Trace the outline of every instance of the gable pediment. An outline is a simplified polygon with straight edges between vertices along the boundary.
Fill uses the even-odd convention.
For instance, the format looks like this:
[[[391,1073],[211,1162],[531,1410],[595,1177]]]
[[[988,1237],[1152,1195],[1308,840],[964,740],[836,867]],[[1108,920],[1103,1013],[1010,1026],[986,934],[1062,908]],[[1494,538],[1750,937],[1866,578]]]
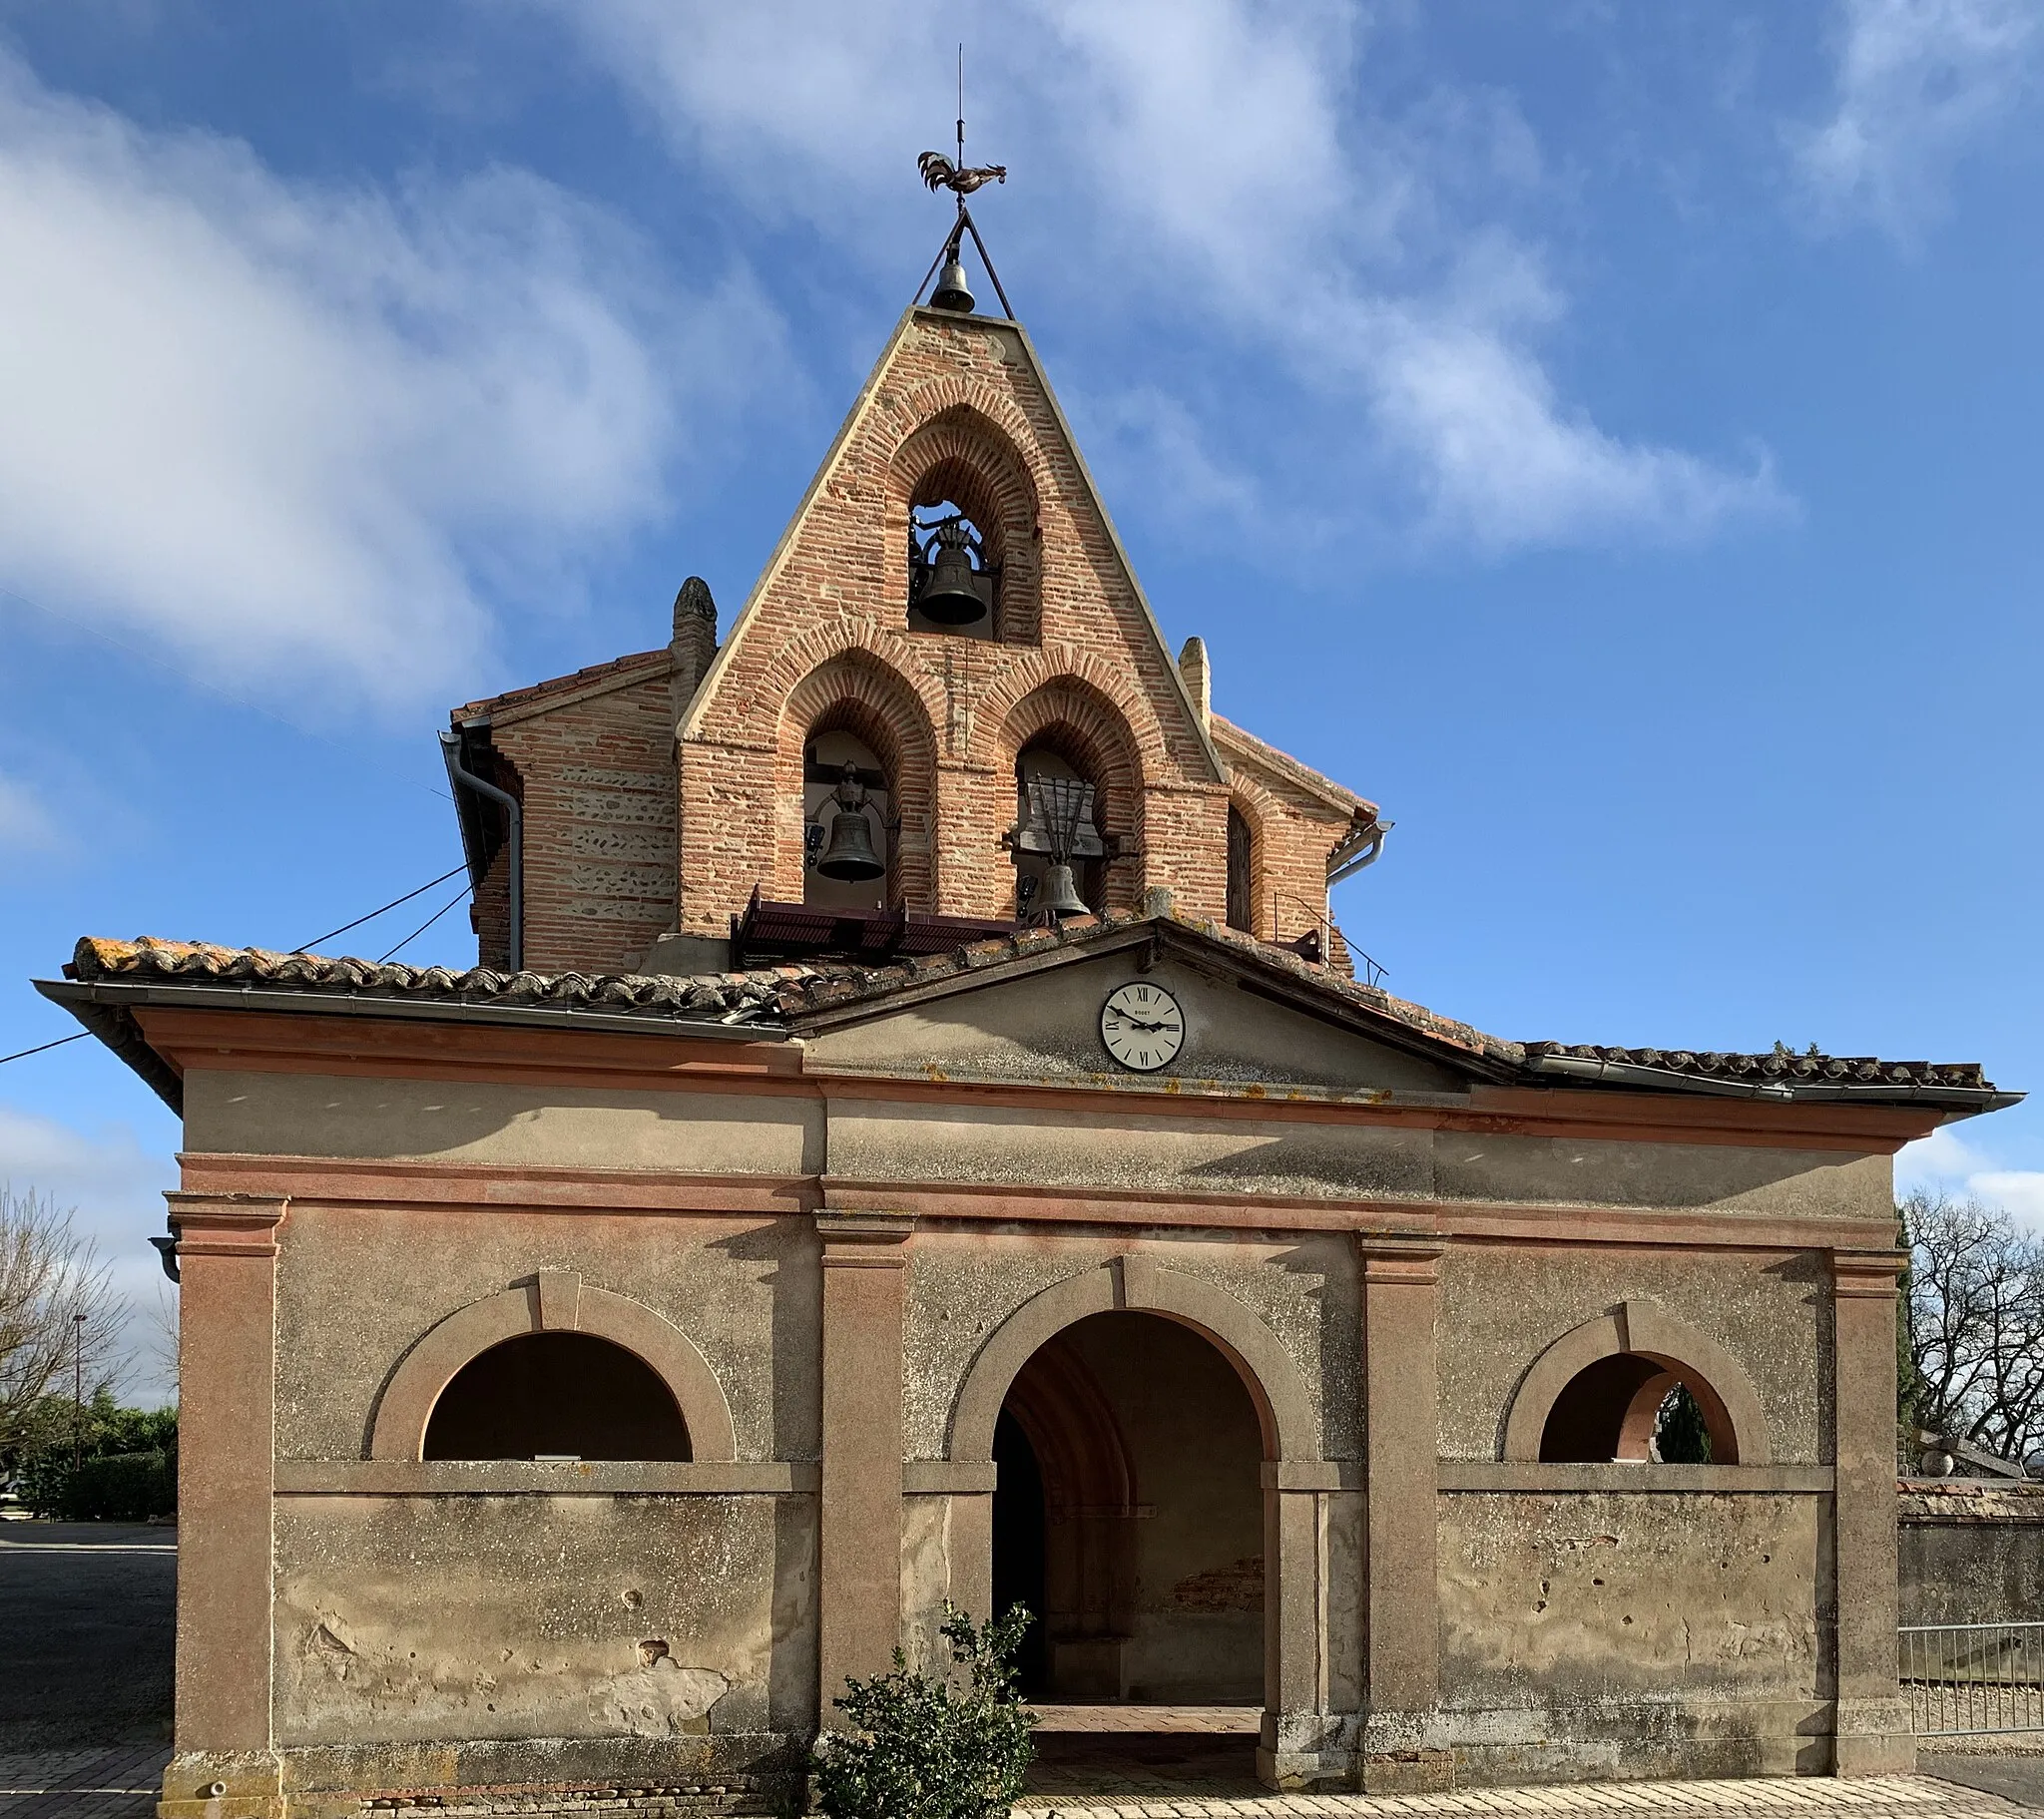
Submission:
[[[1242,965],[1227,947],[1151,927],[1094,947],[1070,948],[922,985],[910,983],[873,1001],[823,1010],[798,1019],[809,1067],[899,1078],[1126,1086],[1171,1091],[1173,1082],[1315,1096],[1461,1095],[1476,1081],[1498,1078],[1498,1070],[1303,981]],[[1102,1036],[1102,1006],[1121,987],[1139,983],[1167,991],[1184,1018],[1184,1044],[1169,1065],[1150,1073],[1125,1067],[1109,1051]]]

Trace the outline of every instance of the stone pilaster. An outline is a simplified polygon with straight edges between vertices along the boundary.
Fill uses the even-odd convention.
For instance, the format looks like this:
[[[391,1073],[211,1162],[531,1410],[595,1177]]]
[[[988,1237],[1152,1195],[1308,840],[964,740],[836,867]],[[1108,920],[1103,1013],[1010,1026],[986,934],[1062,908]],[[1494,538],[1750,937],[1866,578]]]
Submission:
[[[1833,1503],[1836,1621],[1835,1772],[1843,1777],[1911,1772],[1916,1761],[1909,1711],[1897,1682],[1896,1313],[1897,1277],[1905,1258],[1898,1252],[1832,1252],[1833,1336],[1835,1387],[1835,1492]]]
[[[168,1193],[181,1279],[179,1503],[180,1522],[177,1600],[175,1755],[167,1768],[160,1812],[168,1819],[276,1819],[283,1809],[271,1728],[273,1417],[276,1234],[287,1207],[282,1197]]]
[[[901,1552],[903,1507],[902,1408],[904,1273],[912,1220],[887,1214],[822,1215],[815,1222],[821,1246],[822,1459],[819,1516],[819,1712],[822,1725],[838,1722],[831,1705],[848,1676],[863,1677],[887,1671],[901,1631]]]
[[[1440,1617],[1437,1547],[1437,1264],[1441,1245],[1425,1240],[1364,1237],[1357,1240],[1362,1289],[1366,1432],[1365,1595],[1365,1704],[1360,1781],[1367,1793],[1427,1791],[1452,1783],[1452,1755],[1426,1746],[1427,1723],[1438,1703]]]

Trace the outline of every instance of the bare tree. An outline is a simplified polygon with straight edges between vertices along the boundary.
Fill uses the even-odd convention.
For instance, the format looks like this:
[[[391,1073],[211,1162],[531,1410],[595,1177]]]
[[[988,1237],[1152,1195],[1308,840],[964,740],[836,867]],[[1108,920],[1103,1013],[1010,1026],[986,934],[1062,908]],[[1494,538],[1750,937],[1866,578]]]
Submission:
[[[118,1341],[123,1309],[93,1242],[75,1231],[72,1212],[58,1208],[50,1196],[0,1183],[0,1452],[16,1448],[29,1432],[37,1402],[54,1388],[63,1387],[81,1361],[88,1387],[97,1388]]]
[[[2044,1240],[2023,1228],[2003,1209],[1916,1190],[1899,1207],[1910,1258],[1905,1314],[1908,1361],[1914,1376],[1914,1419],[1922,1428],[1957,1438],[2010,1460],[2023,1461],[2044,1447]]]
[[[156,1383],[169,1387],[171,1402],[177,1401],[179,1380],[180,1301],[174,1288],[167,1280],[154,1283],[154,1300],[136,1307],[134,1318],[141,1334],[136,1346],[138,1361],[146,1362]]]

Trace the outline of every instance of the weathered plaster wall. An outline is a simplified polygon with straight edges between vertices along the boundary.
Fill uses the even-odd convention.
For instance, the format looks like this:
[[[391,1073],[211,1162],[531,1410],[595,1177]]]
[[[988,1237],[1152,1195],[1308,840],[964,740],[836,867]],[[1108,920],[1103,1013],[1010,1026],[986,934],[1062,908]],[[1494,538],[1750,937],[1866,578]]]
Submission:
[[[484,1211],[460,1208],[429,1212],[304,1204],[294,1206],[283,1229],[277,1276],[277,1428],[280,1459],[362,1459],[378,1396],[402,1355],[442,1317],[544,1269],[577,1269],[587,1283],[645,1303],[685,1332],[711,1362],[732,1411],[740,1460],[814,1460],[818,1455],[817,1271],[813,1235],[806,1220]]]
[[[1929,1624],[2044,1620],[2044,1487],[1932,1481],[1907,1484],[1899,1501],[1899,1582],[1901,1622]]]
[[[1090,1079],[1115,1070],[1099,1038],[1100,1005],[1115,987],[1139,975],[1131,955],[1114,955],[1084,964],[1059,967],[1025,980],[937,999],[894,1017],[817,1036],[808,1051],[822,1065],[901,1071],[925,1066],[998,1078]],[[1140,976],[1173,992],[1185,1012],[1186,1040],[1173,1072],[1185,1078],[1239,1082],[1283,1081],[1346,1093],[1376,1088],[1460,1094],[1463,1084],[1444,1068],[1291,1010],[1167,958]]]
[[[1822,1730],[1823,1634],[1829,1622],[1823,1497],[1807,1495],[1454,1493],[1440,1497],[1443,1730],[1468,1757],[1472,1780],[1593,1774],[1784,1772],[1821,1767],[1824,1744],[1796,1733]]]
[[[1442,1130],[1433,1141],[1434,1190],[1444,1199],[1592,1202],[1625,1206],[1764,1211],[1789,1217],[1887,1218],[1892,1204],[1892,1164],[1889,1155],[1707,1143],[1602,1141],[1575,1137],[1476,1135]]]
[[[693,1733],[802,1730],[813,1706],[812,1504],[803,1497],[469,1497],[291,1498],[279,1501],[276,1526],[276,1727],[283,1746],[470,1738],[665,1737]]]
[[[1559,1245],[1539,1248],[1496,1245],[1450,1247],[1440,1261],[1439,1451],[1446,1460],[1498,1459],[1505,1416],[1525,1371],[1553,1339],[1629,1297],[1653,1298],[1670,1314],[1726,1346],[1752,1375],[1765,1411],[1776,1464],[1818,1464],[1829,1458],[1831,1381],[1828,1287],[1822,1255]]]
[[[1310,1391],[1321,1384],[1321,1450],[1324,1457],[1353,1458],[1360,1448],[1356,1305],[1352,1253],[1345,1237],[1334,1233],[1278,1242],[1230,1233],[1076,1234],[957,1228],[920,1230],[910,1246],[908,1299],[904,1330],[904,1443],[908,1458],[947,1458],[951,1412],[970,1365],[991,1333],[1033,1295],[1071,1276],[1104,1267],[1120,1254],[1140,1255],[1232,1294],[1273,1329]]]
[[[194,1071],[186,1081],[186,1148],[235,1153],[414,1158],[516,1165],[662,1168],[687,1172],[796,1173],[816,1167],[821,1145],[821,1105],[805,1095],[630,1090],[404,1080],[380,1081],[318,1075]]]

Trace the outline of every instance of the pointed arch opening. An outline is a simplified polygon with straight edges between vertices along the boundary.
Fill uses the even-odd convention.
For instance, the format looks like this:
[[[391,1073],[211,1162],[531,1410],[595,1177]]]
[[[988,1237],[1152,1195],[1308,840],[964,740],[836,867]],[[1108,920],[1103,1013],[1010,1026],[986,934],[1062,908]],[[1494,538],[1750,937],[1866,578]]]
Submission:
[[[907,436],[891,464],[890,538],[908,554],[902,601],[903,623],[910,632],[1011,643],[1036,643],[1040,638],[1040,564],[1037,493],[1026,464],[1007,432],[969,404],[952,404]],[[965,625],[940,623],[922,611],[917,598],[935,550],[931,541],[942,525],[955,525],[954,546],[969,553],[970,568],[980,579],[988,609],[984,618]]]
[[[1228,806],[1226,860],[1226,922],[1228,927],[1255,936],[1259,931],[1256,910],[1258,880],[1259,842],[1255,825],[1243,807],[1233,799]]]
[[[1015,914],[1026,919],[1041,895],[1053,855],[1047,829],[1047,793],[1068,782],[1091,791],[1082,802],[1072,846],[1075,883],[1088,908],[1096,913],[1135,907],[1143,882],[1128,859],[1141,848],[1142,770],[1134,735],[1119,708],[1087,683],[1070,678],[1049,682],[1022,697],[1003,722],[1001,742],[1015,782],[1015,821],[1003,837],[1015,865]]]
[[[833,908],[934,908],[930,829],[935,790],[935,739],[923,701],[900,675],[868,652],[853,651],[826,660],[794,685],[783,704],[778,740],[780,755],[774,895]],[[876,870],[826,865],[836,833],[840,851],[853,836],[862,837]]]

